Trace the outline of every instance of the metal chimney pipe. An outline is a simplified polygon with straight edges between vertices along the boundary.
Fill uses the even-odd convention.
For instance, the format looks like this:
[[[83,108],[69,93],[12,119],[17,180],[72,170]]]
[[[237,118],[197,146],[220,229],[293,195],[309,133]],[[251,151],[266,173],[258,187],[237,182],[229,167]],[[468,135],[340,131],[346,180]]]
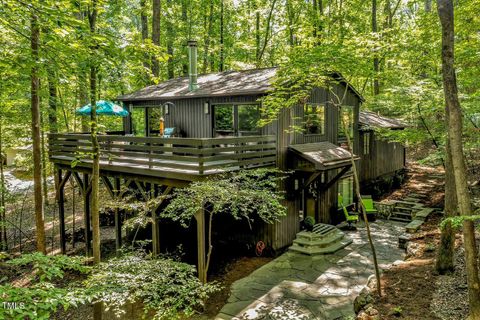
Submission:
[[[194,91],[198,89],[197,78],[197,41],[193,40],[190,40],[186,43],[188,44],[189,66],[189,91]]]

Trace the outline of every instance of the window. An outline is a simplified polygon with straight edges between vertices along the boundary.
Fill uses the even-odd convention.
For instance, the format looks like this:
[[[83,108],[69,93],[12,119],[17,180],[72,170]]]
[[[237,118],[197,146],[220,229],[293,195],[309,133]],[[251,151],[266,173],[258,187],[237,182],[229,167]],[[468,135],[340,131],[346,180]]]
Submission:
[[[339,131],[338,136],[346,138],[345,133],[345,128],[348,133],[350,138],[353,143],[353,138],[354,118],[353,107],[349,106],[342,106],[340,109],[339,114],[339,118],[338,125]]]
[[[260,118],[260,114],[259,105],[253,104],[244,104],[240,105],[213,105],[215,136],[235,136],[258,135],[259,133],[258,122]]]
[[[370,132],[364,132],[363,139],[363,154],[366,155],[370,154],[370,140],[371,136]]]
[[[162,108],[160,107],[152,107],[148,109],[149,123],[149,136],[157,136],[159,135],[160,127],[160,120],[163,116]]]
[[[132,111],[132,116],[131,114],[132,120],[132,133],[136,136],[145,136],[145,108],[136,108],[134,107]]]
[[[260,119],[260,111],[258,105],[238,105],[238,130],[241,135],[246,135],[259,134],[258,122]]]
[[[353,176],[349,176],[340,180],[339,184],[338,185],[338,192],[342,195],[343,199],[343,206],[348,206],[352,204],[353,204]],[[341,205],[339,202],[338,206],[341,207]]]
[[[305,134],[325,134],[325,106],[316,104],[305,104],[304,109],[304,126]]]

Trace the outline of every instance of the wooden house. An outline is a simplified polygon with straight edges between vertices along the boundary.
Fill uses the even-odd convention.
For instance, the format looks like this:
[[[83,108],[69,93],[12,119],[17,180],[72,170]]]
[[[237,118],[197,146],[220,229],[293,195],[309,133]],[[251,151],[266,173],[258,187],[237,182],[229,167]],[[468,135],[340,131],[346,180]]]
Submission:
[[[285,202],[289,212],[285,218],[273,225],[266,225],[257,236],[256,241],[261,240],[274,249],[290,245],[299,229],[300,221],[306,216],[314,216],[317,222],[330,223],[338,221],[342,216],[338,213],[338,193],[342,194],[346,206],[353,203],[353,180],[350,173],[352,153],[345,148],[346,136],[340,125],[340,119],[344,119],[348,126],[347,134],[352,137],[354,160],[360,151],[359,109],[364,98],[338,74],[332,74],[328,88],[314,88],[307,102],[293,108],[280,110],[277,120],[259,129],[261,98],[272,91],[271,83],[276,73],[276,68],[270,68],[214,73],[196,76],[196,44],[190,43],[190,76],[169,80],[118,98],[131,114],[124,122],[124,135],[100,135],[100,172],[102,181],[113,198],[122,198],[121,186],[134,187],[146,194],[168,194],[171,190],[218,173],[259,167],[276,167],[294,172],[285,187],[287,194]],[[89,176],[92,160],[77,157],[91,150],[89,134],[49,134],[50,160],[55,164],[59,203],[62,251],[65,251],[65,236],[63,198],[63,188],[70,177],[75,178],[84,194],[86,230],[90,230],[89,221]],[[204,217],[198,216],[197,222],[199,253],[199,266],[204,243]],[[161,120],[165,128],[174,128],[174,134],[168,138],[159,136]],[[159,251],[158,238],[158,227],[154,226],[154,251]],[[120,245],[120,220],[117,216],[117,245]],[[85,235],[88,251],[90,235],[87,231]],[[337,97],[345,97],[340,109]],[[71,166],[72,160],[76,162],[75,168]],[[292,130],[293,126],[302,130]]]
[[[379,184],[381,179],[388,179],[402,174],[406,167],[406,147],[401,143],[382,138],[374,131],[378,129],[397,130],[402,130],[408,126],[405,123],[399,120],[386,117],[373,112],[365,111],[361,111],[359,115],[359,145],[358,154],[361,159],[359,169],[359,178],[362,186],[362,190],[367,190],[372,189],[372,186]]]

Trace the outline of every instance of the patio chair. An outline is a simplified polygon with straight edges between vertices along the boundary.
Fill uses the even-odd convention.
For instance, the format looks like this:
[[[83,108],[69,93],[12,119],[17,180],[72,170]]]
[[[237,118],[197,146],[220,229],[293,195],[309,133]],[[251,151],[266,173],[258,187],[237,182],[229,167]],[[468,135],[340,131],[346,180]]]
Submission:
[[[366,195],[362,195],[361,198],[362,198],[362,202],[365,208],[367,214],[369,213],[376,214],[378,211],[375,207],[371,196]]]
[[[170,128],[165,128],[164,133],[162,137],[167,138],[169,138],[173,137],[176,133],[176,128],[174,127],[168,127]]]
[[[354,214],[353,212],[349,212],[343,204],[343,198],[341,194],[338,194],[338,202],[341,207],[347,222],[348,226],[351,227],[352,225],[352,223],[357,223],[358,221],[358,215]]]

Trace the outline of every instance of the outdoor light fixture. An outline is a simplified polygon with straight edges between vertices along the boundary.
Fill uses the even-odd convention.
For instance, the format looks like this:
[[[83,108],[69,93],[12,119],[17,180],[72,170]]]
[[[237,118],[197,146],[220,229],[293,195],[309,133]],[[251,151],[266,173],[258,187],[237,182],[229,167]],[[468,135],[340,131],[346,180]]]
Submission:
[[[297,190],[299,189],[299,183],[298,179],[295,179],[294,182],[294,189]]]
[[[204,103],[204,112],[205,114],[209,114],[209,102],[207,101],[205,102]]]
[[[164,110],[165,115],[168,115],[170,111],[170,106],[175,106],[175,104],[171,102],[166,102],[163,104]]]

